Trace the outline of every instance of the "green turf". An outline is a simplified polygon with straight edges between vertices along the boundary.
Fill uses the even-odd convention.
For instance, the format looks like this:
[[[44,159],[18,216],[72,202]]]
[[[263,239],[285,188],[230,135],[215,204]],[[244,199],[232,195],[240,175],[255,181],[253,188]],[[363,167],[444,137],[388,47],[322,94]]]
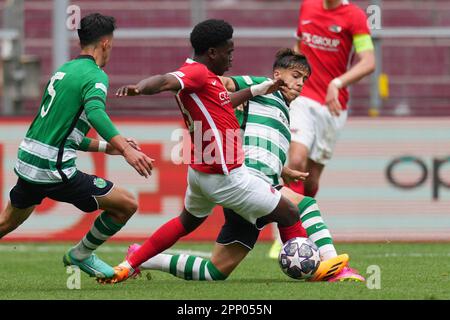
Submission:
[[[351,257],[351,266],[360,270],[363,275],[370,276],[365,272],[370,265],[378,265],[381,270],[381,289],[370,289],[363,283],[306,283],[289,279],[279,269],[277,261],[265,258],[270,244],[261,242],[225,282],[205,282],[185,281],[161,272],[151,271],[151,281],[145,277],[112,286],[99,285],[91,278],[82,274],[80,290],[68,290],[66,284],[69,276],[62,264],[62,256],[68,244],[30,244],[0,243],[0,299],[174,299],[300,299],[450,299],[450,244],[401,244],[391,243],[369,244],[338,244],[337,248],[339,252],[348,252]],[[126,247],[122,244],[112,244],[98,250],[98,255],[111,264],[120,262]],[[174,248],[209,252],[213,244],[199,244],[185,243]]]

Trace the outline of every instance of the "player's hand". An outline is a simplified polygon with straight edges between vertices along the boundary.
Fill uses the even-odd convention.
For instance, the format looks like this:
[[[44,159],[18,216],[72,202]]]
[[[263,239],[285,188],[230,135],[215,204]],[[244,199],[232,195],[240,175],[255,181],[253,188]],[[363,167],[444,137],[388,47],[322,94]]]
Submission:
[[[287,86],[283,86],[281,89],[282,92],[284,96],[288,98],[291,102],[292,101],[298,97],[301,93],[302,88],[291,88]]]
[[[326,105],[328,108],[331,114],[335,116],[339,116],[341,111],[342,111],[342,106],[339,101],[339,90],[334,83],[330,82],[328,86],[328,88],[326,98]]]
[[[126,138],[126,140],[128,143],[130,145],[135,149],[138,151],[142,151],[136,139],[132,138]],[[107,154],[112,155],[121,155],[122,153],[111,145],[109,143],[106,151]]]
[[[153,163],[154,159],[150,158],[140,151],[136,150],[133,146],[129,144],[123,151],[122,154],[127,162],[142,176],[147,178],[152,175]]]
[[[138,151],[142,151],[142,150],[139,145],[136,139],[132,138],[126,138],[126,140],[132,147]]]
[[[261,95],[269,94],[274,92],[280,90],[280,88],[285,87],[285,85],[284,81],[280,79],[276,80],[269,79],[259,84],[251,86],[250,89],[253,97]]]
[[[284,184],[288,185],[294,182],[298,182],[300,180],[305,181],[309,174],[308,172],[302,172],[288,168],[289,167],[283,167],[282,171],[281,176],[283,180]]]
[[[117,97],[128,96],[135,96],[140,95],[140,92],[137,86],[135,85],[128,85],[126,86],[121,87],[117,90],[116,95]]]

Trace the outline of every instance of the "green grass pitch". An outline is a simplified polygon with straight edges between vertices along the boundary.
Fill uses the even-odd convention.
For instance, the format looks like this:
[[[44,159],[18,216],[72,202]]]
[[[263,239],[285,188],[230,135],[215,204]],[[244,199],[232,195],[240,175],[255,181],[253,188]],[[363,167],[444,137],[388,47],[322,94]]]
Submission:
[[[244,261],[225,282],[205,282],[185,281],[159,271],[151,271],[151,280],[145,274],[141,278],[112,286],[100,285],[86,275],[81,275],[80,290],[68,290],[67,283],[70,276],[62,265],[62,255],[71,244],[53,244],[43,243],[35,244],[2,242],[0,246],[0,300],[11,299],[139,299],[177,300],[192,299],[198,300],[209,299],[239,300],[244,299],[286,300],[297,299],[390,299],[450,299],[450,245],[445,243],[437,244],[410,244],[388,243],[360,244],[340,244],[336,246],[340,253],[349,253],[351,266],[358,269],[364,276],[369,277],[368,285],[380,287],[371,289],[364,283],[308,283],[292,280],[283,274],[276,261],[266,257],[270,243],[259,243]],[[126,248],[126,244],[106,244],[97,251],[98,255],[111,264],[117,264],[123,257]],[[173,248],[180,250],[192,250],[210,252],[212,248],[212,243],[183,243]],[[374,265],[380,268],[379,284],[376,280],[374,273],[368,274],[367,270],[374,270]]]

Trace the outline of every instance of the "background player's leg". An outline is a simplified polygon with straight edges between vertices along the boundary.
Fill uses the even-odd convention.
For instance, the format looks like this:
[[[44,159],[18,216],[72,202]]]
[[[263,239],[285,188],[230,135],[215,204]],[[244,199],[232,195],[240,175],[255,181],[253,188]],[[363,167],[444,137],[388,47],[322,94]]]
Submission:
[[[83,260],[90,256],[95,249],[102,244],[109,238],[118,232],[137,210],[137,202],[132,194],[125,190],[117,187],[114,187],[107,195],[96,198],[100,209],[106,210],[98,216],[90,230],[84,237],[71,251],[71,256],[78,260]]]
[[[6,207],[1,213],[0,216],[0,239],[9,233],[14,230],[24,222],[31,214],[36,206],[32,206],[28,208],[22,209],[16,208],[11,205],[9,201]]]
[[[309,172],[308,163],[308,155],[309,151],[306,145],[301,143],[292,141],[289,148],[289,165],[288,163],[289,168],[303,172]],[[305,191],[304,186],[304,182],[299,180],[298,182],[292,183],[288,186],[297,193],[304,194]],[[309,180],[310,176],[306,179]]]
[[[324,168],[324,165],[316,162],[310,159],[308,159],[308,164],[307,166],[309,174],[308,178],[303,182],[304,184],[304,195],[307,196],[315,198],[319,188],[319,180]]]

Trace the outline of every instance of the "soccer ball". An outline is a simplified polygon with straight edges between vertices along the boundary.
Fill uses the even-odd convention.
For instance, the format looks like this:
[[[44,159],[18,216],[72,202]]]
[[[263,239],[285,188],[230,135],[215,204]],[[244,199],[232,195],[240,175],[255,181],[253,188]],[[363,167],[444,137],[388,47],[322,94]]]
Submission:
[[[291,239],[284,244],[279,255],[279,263],[283,272],[293,279],[301,280],[305,280],[311,277],[320,265],[320,257],[318,247],[309,238],[297,237],[292,239]]]

